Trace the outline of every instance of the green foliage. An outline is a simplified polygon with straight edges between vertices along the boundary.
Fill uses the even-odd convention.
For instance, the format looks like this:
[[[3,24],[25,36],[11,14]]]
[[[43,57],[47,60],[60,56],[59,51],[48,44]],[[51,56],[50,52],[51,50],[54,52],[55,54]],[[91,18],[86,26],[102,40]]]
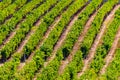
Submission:
[[[27,0],[16,0],[16,1],[12,3],[14,4],[12,4],[3,10],[0,10],[0,23],[2,23],[5,19],[7,17],[15,12],[16,10],[17,9],[24,5],[25,4]],[[7,3],[6,1],[5,5]],[[8,3],[9,5],[9,0]],[[12,0],[10,0],[10,1],[11,1]]]
[[[102,40],[102,44],[98,46],[94,60],[92,61],[91,68],[94,68],[95,65],[96,71],[97,72],[103,67],[104,63],[104,59],[107,54],[109,51],[111,47],[114,40],[115,36],[120,24],[119,21],[120,18],[116,16],[120,15],[118,14],[117,13],[120,12],[120,10],[118,10],[116,14],[115,13],[115,17],[113,21],[107,30],[107,31],[103,37]]]
[[[71,28],[66,37],[62,45],[58,50],[56,53],[55,58],[45,67],[44,68],[44,64],[47,58],[48,58],[52,55],[53,49],[63,31],[77,11],[85,5],[88,0],[29,0],[31,1],[25,0],[9,0],[7,4],[3,3],[7,1],[8,0],[4,0],[0,5],[0,24],[4,21],[6,17],[12,14],[14,16],[8,20],[8,21],[1,25],[0,26],[0,45],[2,44],[4,39],[8,36],[11,31],[14,31],[16,25],[25,17],[25,21],[20,24],[20,28],[16,31],[16,33],[10,41],[3,46],[0,50],[0,54],[5,60],[11,56],[11,58],[9,61],[5,62],[3,66],[0,66],[0,80],[32,80],[36,73],[42,68],[41,72],[37,74],[37,79],[40,80],[78,80],[77,75],[79,71],[83,68],[83,58],[87,55],[90,48],[94,40],[97,33],[98,33],[101,26],[106,15],[112,10],[114,5],[117,4],[118,0],[109,0],[105,3],[103,5],[98,11],[98,12],[86,36],[83,42],[80,46],[80,48],[76,53],[72,54],[72,60],[65,68],[62,74],[59,74],[58,71],[61,65],[61,62],[67,59],[71,52],[75,43],[83,30],[85,25],[92,13],[96,11],[100,5],[103,0],[92,0],[79,15],[78,18],[75,23]],[[113,21],[111,25],[110,25],[102,39],[104,41],[103,42],[97,49],[95,57],[91,64],[89,69],[81,76],[80,80],[94,80],[98,79],[99,70],[101,69],[104,64],[104,59],[112,45],[114,38],[120,24],[119,22],[120,18],[120,8],[116,13]],[[113,62],[111,63],[107,69],[106,73],[99,78],[101,80],[117,80],[120,75],[119,56],[120,50],[118,49],[116,53],[116,56]],[[55,18],[60,15],[61,15],[61,19],[55,27],[53,28],[48,37],[43,43],[43,45],[39,47],[40,48],[36,50],[35,49],[38,44],[42,40],[45,33],[51,24],[55,22]],[[36,31],[30,37],[30,38],[27,43],[24,47],[22,52],[18,53],[14,53],[20,44],[25,38],[29,31],[35,29]],[[24,67],[19,70],[18,69],[23,54],[28,57],[29,57],[34,50],[36,51],[33,53],[35,53],[31,60],[26,62],[25,63]],[[33,24],[40,18],[41,24],[38,26],[34,26]],[[46,15],[41,18],[42,15]],[[50,10],[51,6],[53,8]],[[17,12],[15,11],[18,10]]]
[[[14,0],[2,0],[4,1],[0,2],[0,11],[4,9],[6,7],[10,5],[13,1]]]
[[[113,21],[110,25],[106,30],[106,32],[102,38],[102,44],[99,45],[96,52],[94,59],[93,58],[91,65],[90,63],[90,68],[85,72],[86,74],[83,74],[82,77],[85,77],[86,77],[87,74],[87,78],[88,77],[94,76],[96,73],[96,76],[97,74],[96,79],[99,74],[100,69],[103,67],[104,63],[104,59],[108,52],[110,48],[111,47],[114,40],[114,38],[120,24],[119,21],[118,17],[116,17],[117,16],[119,15],[117,14],[115,14],[115,16],[114,20]],[[103,7],[100,9],[104,11],[101,11],[101,12],[106,13],[110,11],[117,2],[118,1],[112,2],[111,1],[111,0],[105,3],[107,4],[103,5],[105,6]],[[90,71],[93,70],[94,74],[89,75],[89,76],[88,75],[89,71]],[[105,8],[103,8],[107,6],[109,5],[109,9],[108,6],[105,11]],[[116,13],[117,13],[120,11],[118,10]],[[95,40],[93,39],[95,38],[91,39],[91,40]],[[97,14],[96,18],[98,16]],[[94,21],[97,22],[97,21],[98,20]],[[102,15],[101,13],[99,14]],[[88,39],[90,40],[89,37]],[[87,46],[89,45],[88,43]],[[92,29],[94,29],[93,27]],[[84,78],[80,78],[82,79]],[[102,20],[102,17],[101,18]],[[97,26],[96,27],[97,29]],[[87,41],[87,38],[86,39]]]
[[[30,12],[31,12],[32,9],[36,7],[37,4],[38,6],[39,2],[42,2],[44,0],[33,0],[31,1],[25,5],[19,10],[15,13],[14,13],[12,18],[11,18],[4,24],[0,25],[0,43],[1,45],[3,41],[10,32],[10,31],[14,31],[13,30],[19,21],[23,19],[24,16]]]
[[[72,0],[66,0],[68,1],[63,0],[61,1],[59,1],[61,2],[57,4],[49,13],[44,16],[39,27],[35,32],[30,38],[24,48],[24,51],[23,52],[27,54],[25,55],[29,55],[34,49],[38,43],[38,42],[42,40],[42,36],[43,37],[45,32],[48,28],[54,21],[55,17],[61,13],[61,12],[65,7],[66,6],[71,3]],[[44,49],[42,48],[49,50],[48,53],[52,53],[51,52],[52,47],[49,46],[49,43],[48,45],[44,45],[40,48]],[[47,51],[43,50],[45,51],[41,50],[42,52],[46,52],[47,54]]]
[[[53,76],[49,77],[51,76],[47,76],[46,75],[50,75],[52,74],[57,77],[58,75],[58,70],[60,66],[60,63],[63,58],[63,51],[65,51],[65,53],[68,52],[66,53],[70,53],[72,49],[73,45],[78,37],[80,32],[81,32],[82,28],[82,26],[86,25],[85,24],[85,20],[86,22],[87,20],[89,17],[89,16],[95,9],[99,4],[99,1],[97,5],[91,5],[93,4],[92,3],[86,7],[86,8],[79,16],[79,18],[75,23],[71,30],[68,34],[66,40],[65,39],[64,43],[61,48],[57,51],[56,58],[45,68],[40,76],[39,78],[38,76],[38,80],[41,79],[46,79],[46,76],[49,80],[50,78],[51,80],[55,78]],[[58,80],[61,79],[59,80],[69,79],[67,80],[71,79],[75,79],[76,76],[75,76],[80,68],[82,68],[82,56],[80,59],[80,55],[81,53],[79,52],[76,54],[77,56],[69,66],[68,68],[67,66],[66,72],[60,77],[58,77]],[[48,70],[49,68],[54,69],[54,71],[50,73],[47,73],[46,69]],[[88,13],[86,17],[83,15],[86,15],[85,13],[87,13],[90,8],[91,10],[89,13]],[[59,64],[54,63],[57,59],[58,63]],[[55,32],[57,33],[60,29],[59,29]],[[93,7],[92,10],[91,8],[91,7]],[[94,8],[93,6],[94,6],[96,7]],[[94,3],[96,2],[95,0]],[[64,50],[66,50],[67,48],[67,51]],[[51,65],[53,66],[48,66]],[[58,25],[60,25],[59,23]],[[101,0],[100,1],[101,3]],[[81,23],[82,22],[84,23]],[[79,61],[81,62],[78,62]]]
[[[10,54],[12,54],[18,46],[19,44],[22,40],[23,39],[24,39],[26,35],[30,30],[33,26],[33,24],[37,19],[38,21],[39,16],[45,13],[45,11],[49,9],[50,7],[51,6],[57,2],[58,1],[52,1],[50,2],[48,1],[46,2],[40,6],[36,9],[32,11],[30,15],[27,15],[25,21],[20,25],[20,29],[16,31],[16,33],[14,37],[8,42],[10,43],[8,43],[3,47],[1,51],[2,53],[1,54],[3,55],[4,58],[8,58]],[[4,55],[2,54],[3,53],[4,53]]]
[[[89,18],[89,16],[93,13],[96,8],[97,10],[98,4],[99,6],[102,1],[103,0],[99,0],[97,3],[96,0],[94,0],[88,5],[87,5],[86,9],[79,15],[78,19],[73,26],[71,30],[68,34],[66,39],[65,39],[64,43],[60,49],[59,48],[58,53],[63,54],[63,52],[61,52],[65,47],[69,47],[69,55],[72,50],[73,46],[77,40],[83,29],[85,24]],[[73,54],[73,58],[72,63],[71,61],[69,65],[68,63],[68,65],[65,69],[64,73],[58,77],[58,80],[60,79],[61,80],[68,80],[66,79],[70,80],[74,80],[74,79],[76,80],[77,78],[77,73],[83,66],[82,57],[82,53],[79,49],[75,54],[75,57]]]
[[[115,56],[111,64],[108,66],[106,71],[105,74],[101,75],[103,76],[99,78],[101,79],[99,80],[103,80],[101,78],[105,78],[107,80],[118,80],[120,75],[120,50],[119,47],[116,51]]]
[[[81,46],[81,48],[82,48],[86,49],[83,51],[83,55],[86,56],[87,55],[90,48],[95,38],[97,33],[98,33],[103,21],[105,17],[113,7],[118,1],[119,0],[114,1],[110,0],[107,1],[109,2],[104,3],[106,4],[102,6],[102,9],[101,7],[97,14],[93,22],[92,23],[91,27],[88,31],[88,33],[87,33]],[[110,7],[107,7],[108,6]]]
[[[19,65],[20,61],[20,53],[14,53],[16,54],[11,57],[13,59],[11,61],[4,63],[4,66],[1,66],[0,69],[0,75],[1,73],[0,78],[2,80],[7,80],[13,78],[14,78],[13,75],[16,71],[17,65]]]

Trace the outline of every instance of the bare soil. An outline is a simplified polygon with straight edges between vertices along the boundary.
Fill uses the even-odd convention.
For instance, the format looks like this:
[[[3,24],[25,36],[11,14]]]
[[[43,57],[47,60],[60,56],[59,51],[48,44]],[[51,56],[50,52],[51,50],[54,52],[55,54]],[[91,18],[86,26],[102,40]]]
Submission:
[[[113,20],[115,12],[119,7],[118,5],[116,6],[115,7],[107,17],[103,23],[103,25],[101,27],[100,31],[97,35],[94,41],[94,43],[93,43],[91,48],[87,57],[84,61],[84,66],[82,70],[82,72],[81,70],[78,74],[78,78],[79,77],[86,71],[87,68],[88,70],[89,65],[94,57],[96,49],[97,49],[98,44],[99,44],[102,37],[104,33],[106,28],[111,20]]]

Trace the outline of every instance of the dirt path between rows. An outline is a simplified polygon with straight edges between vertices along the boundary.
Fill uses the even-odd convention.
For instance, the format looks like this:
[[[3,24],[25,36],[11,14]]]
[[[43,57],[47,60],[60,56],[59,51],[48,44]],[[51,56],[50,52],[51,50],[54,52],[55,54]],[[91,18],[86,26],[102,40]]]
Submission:
[[[111,48],[109,52],[108,53],[108,54],[105,59],[105,64],[102,69],[101,68],[100,74],[104,74],[108,65],[111,63],[114,57],[115,51],[117,48],[118,43],[120,39],[120,27],[119,25],[119,29],[117,33]]]
[[[39,44],[36,48],[36,50],[39,49],[40,45],[41,47],[44,42],[48,37],[50,33],[56,25],[57,25],[61,18],[62,17],[58,16],[53,23],[48,29],[42,39]],[[32,52],[28,59],[27,58],[26,62],[22,63],[20,63],[19,68],[20,69],[26,64],[24,63],[29,63],[32,59],[35,53],[36,52]]]
[[[80,45],[83,40],[85,35],[86,35],[87,32],[90,27],[91,24],[95,17],[97,13],[96,11],[90,18],[86,24],[84,29],[79,37],[77,42],[74,44],[73,49],[70,54],[66,60],[61,62],[61,65],[58,72],[60,73],[58,74],[62,74],[62,72],[63,72],[65,67],[66,67],[68,63],[72,61],[72,59],[76,52],[79,48]]]
[[[84,11],[86,6],[84,8],[76,14],[74,16],[67,26],[65,27],[57,42],[54,47],[52,54],[51,55],[53,56],[48,57],[48,58],[44,65],[45,67],[56,57],[56,53],[57,51],[62,45],[67,36],[67,35],[71,29],[75,22],[75,20],[76,22],[78,18],[80,13]]]
[[[20,24],[21,24],[25,21],[25,17],[27,16],[24,16],[16,25],[14,31],[11,32],[8,36],[3,42],[0,46],[0,49],[6,44],[11,40],[9,39],[12,39],[16,33],[16,31],[20,28]],[[33,10],[42,4],[44,2],[42,2],[40,3],[33,8],[32,10]],[[25,15],[27,15],[31,12],[29,12]],[[7,22],[6,20],[5,23]],[[9,19],[8,20],[9,22]]]
[[[35,29],[31,29],[31,31],[27,34],[25,38],[20,45],[16,51],[18,53],[22,52],[22,51],[24,47],[30,38],[32,34],[33,36],[34,33],[37,29],[41,23],[41,21],[39,19],[35,24],[34,26],[36,27],[32,27]],[[26,64],[24,63],[20,63],[19,67],[18,65],[18,70],[19,70]]]
[[[20,44],[20,45],[15,52],[19,52],[20,53],[23,49],[23,48],[29,39],[30,37],[30,35],[34,34],[35,30],[36,32],[36,28],[34,29],[32,28],[28,33],[25,38]],[[39,18],[33,25],[33,26],[38,27],[40,24],[40,19],[46,14],[50,11],[51,11],[53,7],[57,4],[57,2],[53,5],[46,11],[42,14],[41,14]],[[3,45],[0,46],[1,47],[2,47],[7,43],[11,40],[10,39],[14,37],[16,33],[17,32],[15,31],[20,29],[20,24],[17,24],[17,25],[14,32],[10,33],[10,35],[7,40],[4,41]],[[7,61],[6,59],[6,62],[10,61],[12,58],[11,56]],[[1,66],[3,64],[2,62]],[[23,19],[22,21],[24,21]]]
[[[103,23],[102,27],[101,27],[100,31],[97,35],[91,48],[87,57],[84,61],[84,66],[82,70],[82,72],[81,70],[78,74],[78,77],[80,77],[86,70],[89,66],[89,64],[90,64],[92,59],[94,58],[95,52],[100,41],[105,31],[107,25],[108,26],[107,24],[111,23],[110,22],[114,17],[115,11],[120,7],[118,5],[116,6],[115,7],[107,17]]]
[[[44,68],[56,57],[56,53],[58,49],[62,46],[63,41],[66,39],[67,35],[69,32],[71,28],[75,22],[78,18],[80,13],[84,11],[82,10],[84,10],[86,6],[83,6],[85,7],[81,10],[77,12],[78,13],[74,15],[72,19],[73,20],[70,20],[69,24],[65,27],[57,42],[55,45],[53,50],[51,56],[47,58],[46,62],[44,64]],[[37,74],[36,74],[33,80],[36,80],[37,76]],[[38,71],[38,72],[42,72],[43,68]],[[87,4],[86,3],[86,5],[87,5]]]
[[[27,42],[29,40],[30,36],[31,35],[35,32],[35,28],[34,30],[31,30],[30,33],[28,33],[25,39],[24,41],[23,39],[23,41],[20,45],[16,51],[16,52],[20,53],[22,50],[24,46]],[[11,38],[13,38],[16,33],[16,31],[20,29],[20,25],[18,24],[14,32],[11,32],[9,37],[5,40],[5,44],[9,42]],[[40,25],[40,21],[39,19],[35,25],[36,26],[38,27]],[[9,58],[6,62],[10,61],[12,58]],[[0,65],[1,65],[5,64],[3,63],[1,64]],[[24,21],[24,20],[23,19],[23,21]],[[3,46],[4,46],[4,45],[3,44]]]
[[[10,33],[8,37],[4,40],[2,45],[0,45],[0,49],[2,49],[2,47],[6,44],[13,38],[16,33],[16,31],[20,28],[20,24],[26,20],[24,19],[22,19],[16,26],[16,27],[13,32]],[[1,64],[0,62],[0,67],[4,65],[3,61]],[[11,58],[9,58],[6,62],[10,61]]]
[[[7,38],[3,41],[2,45],[0,45],[0,49],[12,39],[16,33],[16,31],[20,28],[20,24],[24,22],[25,20],[26,19],[22,19],[16,26],[14,30],[14,31],[11,32]]]
[[[40,48],[40,46],[42,46],[44,42],[44,40],[45,42],[48,37],[50,33],[55,27],[59,22],[61,20],[61,16],[58,16],[48,29],[43,37],[43,38],[40,42],[36,48],[36,50]],[[29,61],[27,62],[31,61],[32,57],[34,56],[35,52],[33,52],[30,56],[27,61]],[[34,80],[36,80],[37,76],[35,73]],[[37,71],[40,72],[42,70]]]
[[[67,35],[71,28],[73,24],[74,24],[78,17],[78,16],[77,14],[74,18],[63,32],[60,37],[55,46],[54,47],[52,54],[51,53],[52,57],[51,55],[47,60],[47,63],[46,61],[44,66],[46,67],[49,63],[50,62],[55,58],[57,50],[60,48]]]
[[[61,19],[62,15],[60,14],[64,13],[69,6],[69,5],[73,3],[72,1],[70,4],[65,7],[62,11],[62,13],[61,13],[56,17],[54,21],[48,28],[43,37],[38,44],[35,49],[31,54],[27,60],[23,63],[20,63],[19,68],[17,69],[22,69],[20,68],[24,67],[25,64],[30,62],[35,54],[35,51],[39,49],[40,47],[41,46],[42,46],[44,42],[48,37],[50,33],[59,22]]]
[[[22,52],[22,51],[24,47],[30,38],[32,34],[33,36],[34,33],[37,29],[41,23],[39,19],[35,24],[34,27],[35,25],[34,29],[30,29],[32,30],[27,34],[25,38],[20,45],[16,51],[18,53]],[[18,65],[18,70],[19,70],[26,64],[24,63],[20,63],[19,67]]]
[[[43,45],[44,41],[46,41],[46,40],[48,37],[50,33],[59,22],[61,20],[61,16],[58,16],[55,20],[51,25],[50,27],[49,25],[47,32],[46,30],[45,34],[42,39],[36,47],[36,51],[38,49]],[[34,54],[33,52],[28,59],[29,62],[32,58]]]
[[[27,34],[25,38],[20,45],[16,51],[16,52],[20,53],[21,52],[28,41],[30,39],[31,35],[33,35],[35,31],[36,31],[40,24],[41,23],[39,19],[34,26],[36,27],[33,27],[29,33]],[[34,29],[33,30],[33,28],[34,28]]]

